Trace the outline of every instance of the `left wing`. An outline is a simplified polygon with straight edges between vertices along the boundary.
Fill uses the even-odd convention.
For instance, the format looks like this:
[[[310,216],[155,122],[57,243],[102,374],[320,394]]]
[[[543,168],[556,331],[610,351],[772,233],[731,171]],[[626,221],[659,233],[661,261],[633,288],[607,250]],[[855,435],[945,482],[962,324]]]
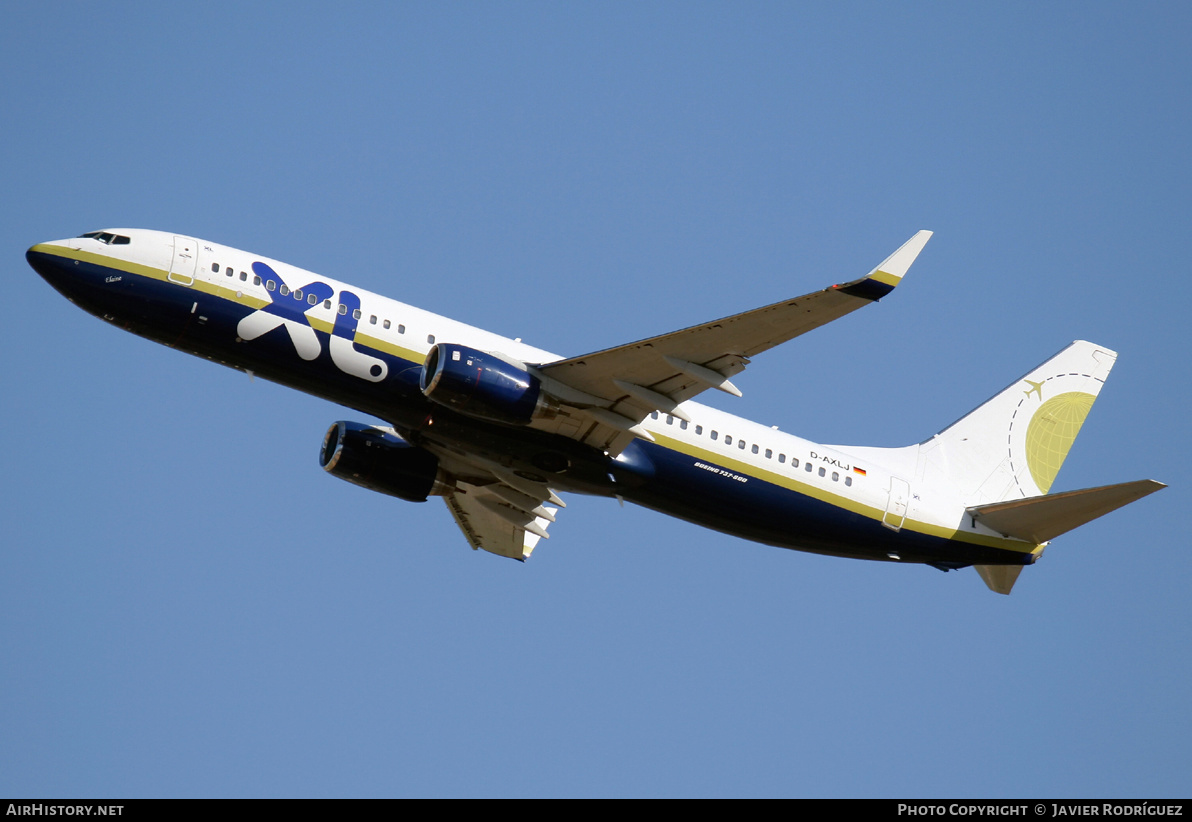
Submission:
[[[457,525],[464,534],[472,548],[523,561],[528,558],[540,539],[549,538],[546,529],[553,522],[558,508],[545,506],[545,502],[552,501],[561,506],[563,501],[543,486],[542,493],[530,493],[538,483],[518,482],[519,489],[498,480],[490,485],[475,485],[457,480],[454,490],[443,497]]]
[[[536,370],[548,392],[565,403],[564,419],[551,427],[577,440],[617,454],[636,436],[651,437],[638,423],[655,410],[685,418],[678,404],[712,387],[739,396],[740,392],[728,379],[744,369],[751,357],[843,316],[888,294],[900,281],[932,235],[931,231],[920,231],[863,278],[708,323],[594,353],[541,365]]]

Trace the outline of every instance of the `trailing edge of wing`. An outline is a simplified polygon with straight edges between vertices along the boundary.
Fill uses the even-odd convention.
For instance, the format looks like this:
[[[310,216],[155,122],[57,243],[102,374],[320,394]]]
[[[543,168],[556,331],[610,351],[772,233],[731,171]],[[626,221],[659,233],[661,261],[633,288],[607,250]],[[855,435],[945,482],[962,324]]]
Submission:
[[[444,496],[447,507],[472,548],[523,561],[529,557],[541,538],[550,538],[546,530],[554,520],[558,509],[544,504],[548,499],[558,499],[547,489],[543,495],[529,495],[526,488],[514,488],[500,482],[489,485],[474,485],[464,482],[456,482],[456,490]]]
[[[654,410],[674,414],[674,406],[712,387],[740,396],[740,392],[728,379],[743,370],[751,357],[830,322],[885,296],[899,283],[930,238],[931,231],[920,231],[863,278],[707,323],[598,352],[537,366],[540,376],[608,404],[601,406],[630,423],[638,423]],[[579,432],[570,436],[598,447],[631,441],[627,426],[610,426],[590,419],[581,423]]]
[[[1010,537],[1041,544],[1114,510],[1166,487],[1163,483],[1152,480],[1140,480],[1126,483],[975,506],[968,509],[968,513],[981,523]]]

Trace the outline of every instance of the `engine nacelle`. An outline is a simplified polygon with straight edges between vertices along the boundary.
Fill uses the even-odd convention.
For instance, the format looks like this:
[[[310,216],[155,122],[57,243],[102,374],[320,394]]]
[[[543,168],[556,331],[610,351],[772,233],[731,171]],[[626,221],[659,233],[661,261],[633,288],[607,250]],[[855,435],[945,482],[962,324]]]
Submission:
[[[430,495],[441,495],[451,489],[450,485],[438,466],[438,458],[429,452],[410,443],[390,430],[354,422],[340,421],[333,424],[325,436],[320,453],[320,465],[330,474],[365,488],[413,502],[425,502]]]
[[[420,378],[420,388],[428,399],[472,417],[513,425],[527,425],[534,419],[553,416],[558,407],[542,392],[539,380],[522,364],[514,364],[494,354],[455,344],[440,343],[432,347],[423,366]]]

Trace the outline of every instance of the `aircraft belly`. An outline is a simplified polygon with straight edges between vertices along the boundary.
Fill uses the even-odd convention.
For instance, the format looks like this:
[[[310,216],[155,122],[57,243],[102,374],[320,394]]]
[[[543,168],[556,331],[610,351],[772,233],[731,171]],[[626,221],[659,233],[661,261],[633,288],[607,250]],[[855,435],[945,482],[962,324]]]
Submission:
[[[856,558],[923,563],[974,564],[1021,564],[1032,561],[1029,554],[967,543],[916,532],[907,528],[897,533],[883,527],[880,521],[767,481],[707,462],[657,445],[639,442],[626,451],[640,449],[652,465],[653,475],[647,483],[621,494],[629,501],[710,528],[750,540],[789,549]]]

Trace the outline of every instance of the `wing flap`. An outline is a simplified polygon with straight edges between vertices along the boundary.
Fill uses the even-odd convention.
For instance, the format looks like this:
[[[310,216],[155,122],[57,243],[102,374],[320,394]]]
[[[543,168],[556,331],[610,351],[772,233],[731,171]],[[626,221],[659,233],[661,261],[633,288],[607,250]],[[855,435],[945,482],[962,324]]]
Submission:
[[[472,548],[523,561],[527,559],[541,539],[548,538],[547,527],[555,521],[558,508],[545,506],[546,502],[559,499],[543,485],[543,492],[532,494],[526,491],[536,490],[521,482],[516,489],[499,481],[489,485],[478,485],[457,481],[455,490],[443,497],[455,521]]]

